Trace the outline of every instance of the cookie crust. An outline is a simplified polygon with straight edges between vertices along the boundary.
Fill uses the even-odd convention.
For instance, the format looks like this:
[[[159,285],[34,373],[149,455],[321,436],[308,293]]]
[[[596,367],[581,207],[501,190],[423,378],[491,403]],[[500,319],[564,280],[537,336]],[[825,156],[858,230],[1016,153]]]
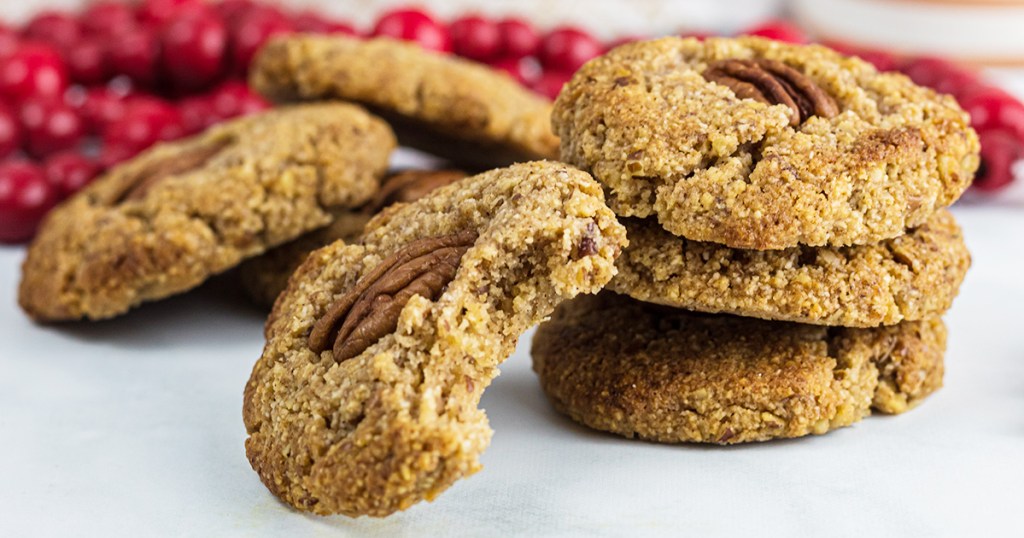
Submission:
[[[221,124],[196,137],[160,145],[115,168],[51,212],[29,248],[23,267],[18,301],[28,314],[38,321],[110,318],[144,302],[159,299],[196,287],[206,279],[270,248],[328,224],[337,209],[360,206],[374,195],[396,141],[387,125],[354,104],[318,104],[287,107]],[[170,169],[171,173],[152,184],[146,181],[161,174]]]
[[[497,366],[511,353],[520,334],[547,315],[565,298],[598,291],[614,274],[614,260],[625,243],[625,232],[605,205],[600,187],[590,176],[561,163],[537,162],[491,171],[436,190],[413,204],[394,206],[371,221],[358,244],[334,243],[310,254],[290,280],[268,319],[267,344],[245,388],[243,415],[247,431],[246,452],[253,467],[273,494],[298,509],[324,514],[385,516],[425,499],[432,500],[455,481],[480,470],[479,457],[492,435],[485,414],[478,406],[480,395],[498,373]],[[354,358],[336,364],[330,350],[313,354],[307,340],[316,321],[340,298],[387,257],[415,240],[459,233],[474,231],[478,238],[462,257],[457,273],[435,302],[415,295],[402,309],[395,332],[384,336]]]
[[[391,122],[402,144],[419,148],[470,168],[488,168],[516,162],[558,158],[558,142],[550,128],[550,103],[526,89],[504,74],[468,61],[427,51],[415,45],[383,38],[363,40],[339,36],[300,35],[275,38],[262,48],[251,69],[250,83],[258,92],[275,101],[323,99],[342,99],[366,105]]]
[[[592,173],[608,190],[610,207],[620,216],[655,217],[668,232],[691,240],[715,242],[735,248],[766,250],[798,246],[843,246],[872,243],[895,237],[925,222],[936,209],[952,204],[968,186],[979,163],[977,137],[954,98],[917,86],[901,74],[879,72],[862,60],[842,56],[826,47],[791,45],[755,37],[694,39],[667,38],[625,45],[584,65],[557,98],[551,122],[561,141],[562,159]],[[777,60],[803,73],[835,100],[840,112],[831,118],[812,116],[793,128],[789,108],[738,98],[731,88],[708,81],[701,73],[714,61],[730,58]]]
[[[938,316],[949,308],[970,265],[971,258],[954,217],[946,210],[940,210],[921,226],[905,235],[876,244],[851,247],[796,247],[775,251],[737,250],[715,244],[682,239],[667,232],[652,219],[623,219],[630,242],[617,264],[619,271],[608,288],[644,301],[700,311],[815,324],[860,327],[873,327]]]
[[[560,306],[549,321],[539,326],[532,345],[533,366],[554,408],[586,426],[627,436],[667,443],[686,442],[729,444],[820,434],[854,423],[874,410],[894,414],[910,409],[941,386],[946,332],[939,318],[874,329],[831,328],[720,315],[698,314],[640,302],[608,291],[593,297],[581,297]]]

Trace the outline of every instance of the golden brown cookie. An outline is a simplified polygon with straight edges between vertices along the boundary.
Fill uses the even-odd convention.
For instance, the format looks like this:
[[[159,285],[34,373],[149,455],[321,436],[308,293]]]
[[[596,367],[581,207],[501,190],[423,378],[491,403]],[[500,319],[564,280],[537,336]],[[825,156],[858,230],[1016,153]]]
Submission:
[[[785,250],[763,251],[733,249],[716,244],[686,240],[668,233],[653,219],[623,219],[630,243],[617,262],[619,272],[607,288],[645,301],[700,311],[815,324],[868,327],[936,317],[949,308],[970,265],[970,256],[957,223],[947,210],[940,210],[922,225],[905,235],[876,244],[850,247],[793,247]]]
[[[558,157],[558,141],[550,130],[550,102],[521,86],[505,74],[469,61],[424,50],[413,44],[382,38],[363,40],[341,36],[298,35],[274,38],[260,51],[251,68],[250,82],[257,91],[275,101],[322,99],[340,99],[364,104],[390,122],[404,145],[418,148],[469,168],[489,168],[517,162]]]
[[[23,268],[18,302],[29,315],[41,321],[109,318],[147,301],[156,300],[194,288],[207,279],[273,247],[330,223],[333,212],[362,205],[374,195],[396,140],[387,125],[355,105],[321,104],[287,107],[221,124],[196,137],[160,145],[113,169],[50,213],[30,247]]]
[[[901,235],[908,229],[923,224],[936,210],[952,204],[968,186],[979,163],[977,137],[955,99],[918,86],[899,73],[878,73],[870,64],[820,46],[793,45],[754,37],[693,39],[667,38],[621,46],[581,67],[556,101],[552,119],[564,160],[591,172],[608,189],[610,206],[620,216],[655,217],[665,229],[680,237],[748,249],[782,249],[799,245],[842,246],[873,243]]]
[[[244,391],[247,457],[267,487],[282,500],[299,509],[324,514],[384,516],[440,494],[455,481],[481,469],[479,459],[492,434],[478,401],[523,332],[552,312],[556,304],[577,294],[597,292],[614,274],[614,260],[625,243],[625,232],[604,203],[601,187],[588,175],[562,163],[534,162],[486,172],[438,189],[414,203],[394,206],[371,221],[357,244],[336,242],[308,255],[276,302],[267,325],[267,344]]]
[[[466,176],[464,172],[457,170],[406,170],[387,177],[373,198],[360,208],[340,211],[329,226],[309,233],[291,242],[284,244],[245,262],[239,267],[239,274],[244,290],[255,303],[269,307],[285,287],[290,276],[310,252],[338,240],[351,242],[361,234],[365,225],[374,214],[395,203],[409,202],[418,199],[435,188],[452,183]]]
[[[556,409],[588,427],[659,442],[696,442],[728,444],[819,434],[854,423],[874,410],[897,414],[911,408],[942,385],[946,329],[938,318],[873,329],[832,328],[721,315],[701,314],[645,303],[606,291],[594,297],[581,297],[557,307],[551,319],[538,328],[530,351],[543,388]]]

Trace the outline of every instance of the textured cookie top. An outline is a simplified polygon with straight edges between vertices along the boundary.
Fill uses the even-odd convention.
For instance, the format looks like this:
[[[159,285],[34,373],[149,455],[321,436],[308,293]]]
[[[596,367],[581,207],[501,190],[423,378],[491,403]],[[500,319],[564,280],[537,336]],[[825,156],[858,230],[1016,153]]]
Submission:
[[[820,46],[797,46],[754,37],[694,39],[667,38],[625,45],[584,65],[558,97],[552,117],[563,159],[591,172],[608,189],[610,206],[621,216],[656,217],[665,229],[684,238],[750,249],[780,249],[804,244],[813,246],[867,244],[894,237],[924,222],[936,209],[950,205],[966,190],[979,163],[977,137],[954,99],[917,86],[901,74],[877,72],[871,65]]]
[[[652,219],[623,219],[630,243],[617,263],[619,271],[608,288],[641,300],[706,312],[721,312],[753,317],[818,324],[863,327],[895,324],[903,321],[936,317],[949,308],[970,265],[970,256],[955,220],[947,210],[940,210],[921,226],[900,237],[875,244],[850,247],[794,247],[783,250],[763,251],[732,249],[717,244],[687,240],[668,233]]]
[[[505,74],[465,60],[424,50],[414,44],[380,38],[364,40],[340,36],[299,35],[275,38],[262,48],[251,68],[251,84],[257,91],[273,100],[284,101],[334,98],[353,101],[367,105],[392,123],[402,144],[420,148],[466,166],[488,167],[535,159],[558,158],[558,141],[551,132],[549,102],[524,88]]]
[[[625,233],[603,201],[602,189],[590,176],[564,164],[537,161],[487,172],[439,189],[416,202],[392,207],[374,218],[357,244],[334,243],[310,254],[290,280],[268,318],[267,343],[245,389],[244,418],[249,437],[245,445],[250,462],[270,491],[297,508],[322,513],[382,516],[435,497],[455,481],[476,471],[491,433],[478,400],[523,331],[550,314],[556,304],[579,293],[595,293],[614,275],[614,259],[625,245]],[[345,331],[352,321],[357,330]]]
[[[208,278],[272,247],[328,224],[334,210],[362,205],[374,195],[396,142],[387,124],[351,104],[324,104],[287,107],[221,124],[194,138],[160,145],[115,168],[50,213],[30,247],[24,265],[19,297],[20,305],[36,320],[99,319],[120,314],[144,301],[158,299],[193,288]]]
[[[581,297],[558,307],[550,320],[538,328],[532,347],[534,368],[555,407],[585,425],[627,436],[666,442],[705,442],[727,444],[824,433],[851,424],[869,413],[871,408],[888,413],[903,412],[941,386],[946,331],[939,318],[874,329],[831,328],[720,315],[699,314],[645,303],[604,291],[596,297]]]

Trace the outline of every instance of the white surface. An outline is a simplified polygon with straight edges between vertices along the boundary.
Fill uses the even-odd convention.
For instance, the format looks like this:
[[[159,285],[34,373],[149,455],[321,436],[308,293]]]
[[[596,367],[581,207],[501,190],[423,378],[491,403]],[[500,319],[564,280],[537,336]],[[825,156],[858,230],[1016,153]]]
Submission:
[[[976,262],[947,321],[950,329],[946,387],[916,410],[898,417],[872,417],[852,427],[820,437],[729,448],[654,445],[587,431],[552,412],[530,370],[525,339],[482,400],[496,433],[480,473],[460,482],[433,503],[423,503],[385,520],[312,517],[280,505],[263,487],[243,456],[242,387],[262,346],[261,313],[245,304],[227,277],[188,295],[144,307],[116,321],[35,327],[14,306],[21,249],[0,250],[0,536],[477,536],[481,535],[564,536],[674,535],[709,536],[1023,536],[1020,508],[1024,494],[1024,285],[1023,212],[987,207],[958,208]]]

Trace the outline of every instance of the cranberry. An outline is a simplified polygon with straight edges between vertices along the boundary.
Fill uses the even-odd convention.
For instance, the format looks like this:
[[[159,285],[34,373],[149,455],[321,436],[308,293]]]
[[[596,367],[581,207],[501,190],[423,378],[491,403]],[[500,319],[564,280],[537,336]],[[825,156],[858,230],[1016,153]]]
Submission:
[[[94,179],[100,170],[98,163],[77,152],[68,151],[56,154],[48,158],[43,165],[43,173],[47,181],[57,188],[59,195],[63,198],[74,194]]]
[[[230,118],[263,110],[269,107],[268,103],[261,97],[253,92],[245,83],[237,81],[229,81],[216,88],[210,95],[210,105],[213,113],[217,118],[224,119]]]
[[[58,190],[47,181],[38,166],[24,161],[9,161],[0,164],[0,243],[17,243],[31,239],[44,216],[59,200]]]
[[[545,71],[533,85],[532,90],[553,100],[557,97],[565,84],[569,81],[572,76],[572,72],[556,71]]]
[[[293,17],[293,23],[296,31],[307,33],[358,35],[354,27],[347,22],[331,20],[313,11],[304,11]]]
[[[931,57],[919,57],[910,60],[902,66],[900,70],[918,85],[933,87],[944,77],[949,73],[957,69],[955,65],[948,61],[943,59]]]
[[[493,68],[507,73],[520,83],[526,86],[532,86],[540,78],[542,71],[539,65],[535,59],[531,57],[522,57],[518,58],[503,58],[495,61],[490,64]]]
[[[978,76],[974,73],[965,69],[959,68],[955,68],[945,74],[937,81],[933,87],[939,93],[951,94],[955,96],[965,96],[981,89],[982,84]]]
[[[114,73],[125,75],[138,85],[148,87],[155,85],[157,78],[157,66],[160,54],[160,45],[156,35],[142,28],[132,28],[112,36],[106,41],[107,58],[110,68]]]
[[[138,20],[144,24],[156,27],[160,26],[181,13],[193,9],[205,7],[201,0],[144,0],[138,5],[136,16]]]
[[[178,109],[186,135],[190,135],[198,133],[221,120],[215,113],[212,101],[209,97],[204,95],[185,98],[178,102]]]
[[[69,106],[61,100],[35,98],[24,101],[20,108],[19,115],[24,134],[26,151],[33,156],[40,157],[75,147],[86,133],[81,117]]]
[[[740,33],[745,35],[758,36],[782,42],[799,44],[807,42],[807,37],[801,29],[794,25],[785,21],[779,20],[770,20],[763,23],[747,29]]]
[[[217,11],[225,22],[230,26],[234,26],[239,18],[244,14],[257,8],[257,4],[252,0],[223,0],[213,4],[212,8]]]
[[[874,50],[866,49],[858,52],[857,54],[861,59],[870,63],[879,71],[896,71],[898,67],[898,61],[892,54],[879,50]]]
[[[371,35],[388,37],[415,42],[425,49],[443,52],[451,52],[451,39],[445,28],[429,14],[423,11],[414,9],[399,9],[386,12],[379,17]]]
[[[134,152],[140,151],[159,141],[176,139],[184,135],[185,129],[181,116],[173,106],[155,97],[132,99],[123,118],[108,125],[103,134],[104,147],[118,147]]]
[[[89,5],[79,17],[86,30],[98,36],[110,36],[130,29],[137,25],[132,7],[123,2],[113,1],[99,1]]]
[[[960,98],[960,105],[971,115],[971,124],[976,130],[981,131],[992,129],[1003,129],[1012,133],[1024,144],[1024,105],[1002,90],[992,87],[983,87]]]
[[[539,57],[546,70],[553,70],[573,73],[587,61],[603,53],[603,48],[599,42],[588,34],[579,29],[570,27],[560,27],[553,30],[545,36],[540,45]]]
[[[64,48],[75,43],[81,38],[83,31],[81,24],[77,19],[66,13],[54,11],[43,11],[32,18],[27,24],[23,32],[26,39],[46,42]]]
[[[1014,180],[1013,169],[1014,163],[1024,158],[1024,146],[1011,134],[1002,130],[989,130],[978,133],[981,144],[981,164],[973,186],[983,191],[994,191],[1006,186]]]
[[[497,24],[493,21],[477,15],[472,15],[457,19],[450,24],[449,29],[454,52],[461,56],[479,61],[486,61],[492,59],[500,52],[502,44],[500,31]]]
[[[161,32],[162,55],[162,63],[166,76],[177,87],[191,90],[208,86],[222,74],[228,41],[227,30],[224,24],[216,14],[211,11],[187,11],[171,19]]]
[[[274,35],[289,33],[293,31],[293,27],[289,19],[279,11],[274,9],[258,9],[241,14],[238,18],[231,32],[231,41],[233,60],[236,71],[243,73],[247,71],[252,59],[259,48]]]
[[[108,69],[106,47],[101,40],[94,38],[84,38],[65,50],[64,56],[71,80],[77,83],[85,85],[92,85],[100,83],[108,77]]]
[[[0,22],[0,58],[5,58],[14,52],[18,47],[20,39],[18,34],[15,30]]]
[[[540,45],[541,38],[538,32],[528,23],[520,19],[508,18],[497,22],[500,39],[500,54],[505,57],[512,58],[518,58],[535,54]]]
[[[67,87],[68,81],[67,69],[57,52],[49,46],[35,43],[22,43],[16,51],[0,63],[0,93],[13,101],[20,101],[30,97],[60,98]]]
[[[86,93],[79,108],[80,114],[93,134],[102,132],[108,124],[115,122],[124,117],[127,109],[126,96],[107,87],[91,88]]]
[[[0,159],[5,158],[20,148],[22,141],[22,136],[20,123],[12,110],[5,105],[0,104]]]

